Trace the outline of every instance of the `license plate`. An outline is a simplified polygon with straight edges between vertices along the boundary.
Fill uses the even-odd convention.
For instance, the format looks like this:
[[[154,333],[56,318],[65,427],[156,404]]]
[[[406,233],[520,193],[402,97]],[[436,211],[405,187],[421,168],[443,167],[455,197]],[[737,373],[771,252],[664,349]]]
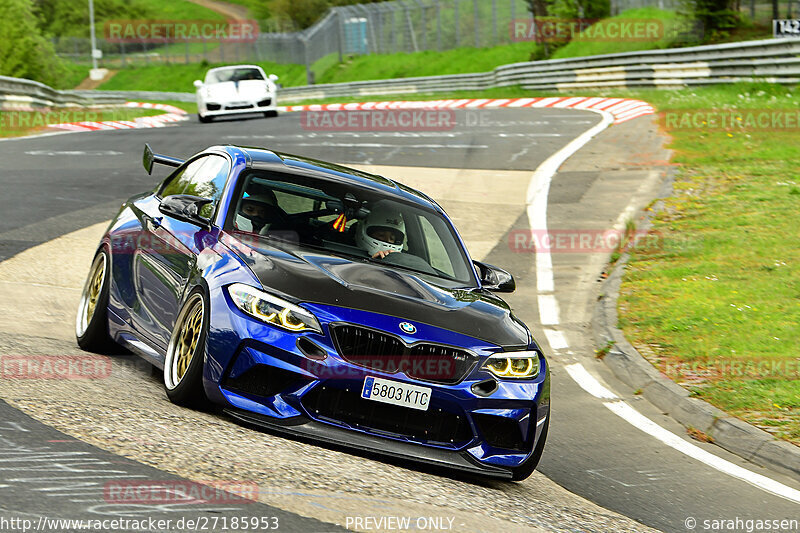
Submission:
[[[365,378],[362,390],[361,397],[365,399],[426,411],[428,409],[431,396],[432,389],[428,388],[394,381],[376,377],[369,376]]]

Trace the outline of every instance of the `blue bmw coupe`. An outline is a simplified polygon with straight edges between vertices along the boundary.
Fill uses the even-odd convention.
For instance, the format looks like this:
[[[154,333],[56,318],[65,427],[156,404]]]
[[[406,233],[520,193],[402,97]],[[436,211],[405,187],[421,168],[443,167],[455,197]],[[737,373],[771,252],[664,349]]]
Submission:
[[[163,370],[165,391],[172,402],[190,407],[216,403],[240,422],[294,436],[493,477],[521,480],[531,475],[541,457],[549,425],[549,369],[544,355],[527,328],[495,293],[514,291],[514,277],[499,268],[472,260],[443,208],[425,194],[391,180],[333,164],[258,148],[214,146],[186,160],[156,154],[145,144],[143,163],[149,174],[156,163],[176,168],[157,188],[127,199],[101,240],[82,294],[76,322],[77,343],[85,350],[103,352],[119,343]]]

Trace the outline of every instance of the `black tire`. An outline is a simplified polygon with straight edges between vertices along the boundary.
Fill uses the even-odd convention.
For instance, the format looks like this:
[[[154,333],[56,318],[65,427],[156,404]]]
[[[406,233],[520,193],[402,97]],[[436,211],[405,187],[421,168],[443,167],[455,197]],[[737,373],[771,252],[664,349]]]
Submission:
[[[108,311],[110,268],[110,259],[106,248],[102,248],[95,256],[90,271],[83,289],[76,319],[76,340],[80,348],[87,351],[98,353],[106,353],[114,344],[108,333]]]
[[[274,118],[278,116],[278,111],[276,110],[272,110],[274,111],[266,111],[263,113],[265,118]]]
[[[529,477],[537,467],[543,453],[548,432],[550,420],[550,415],[549,412],[538,441],[534,450],[530,457],[524,461],[521,465],[512,469],[512,481],[521,481]]]
[[[209,315],[208,302],[203,289],[195,289],[190,293],[178,314],[168,346],[164,367],[164,385],[167,396],[173,403],[187,407],[202,408],[208,404],[202,381]],[[197,335],[197,339],[186,339],[187,335]],[[198,318],[197,311],[196,306],[200,306]],[[188,340],[191,346],[185,345]],[[190,361],[185,360],[188,355]]]
[[[212,117],[205,117],[198,113],[198,118],[200,123],[208,123],[212,121]]]

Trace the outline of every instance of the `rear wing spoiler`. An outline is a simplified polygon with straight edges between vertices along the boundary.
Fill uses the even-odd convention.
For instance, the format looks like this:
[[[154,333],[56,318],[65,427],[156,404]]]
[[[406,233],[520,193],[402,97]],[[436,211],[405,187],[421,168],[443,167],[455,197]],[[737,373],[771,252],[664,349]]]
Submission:
[[[156,163],[172,167],[178,167],[185,162],[184,160],[164,155],[154,153],[148,143],[145,143],[143,158],[143,165],[148,174],[151,174],[154,163]]]

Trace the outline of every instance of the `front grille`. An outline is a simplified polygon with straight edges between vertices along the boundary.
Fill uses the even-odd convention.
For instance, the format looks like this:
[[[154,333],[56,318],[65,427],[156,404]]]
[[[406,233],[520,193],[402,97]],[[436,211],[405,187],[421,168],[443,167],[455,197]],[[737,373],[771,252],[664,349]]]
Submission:
[[[261,364],[257,364],[238,376],[233,378],[226,376],[221,383],[222,388],[235,392],[261,397],[271,397],[288,390],[293,391],[309,382],[308,378],[296,373],[276,367]]]
[[[254,108],[253,104],[236,104],[226,105],[226,109],[229,110],[236,110]]]
[[[419,343],[410,347],[405,345],[398,337],[374,330],[357,326],[340,324],[331,327],[334,340],[338,351],[342,358],[353,364],[390,374],[401,372],[413,378],[436,383],[449,384],[458,383],[466,377],[477,361],[477,357],[469,352],[456,348],[428,343]]]
[[[463,414],[455,414],[436,407],[433,403],[426,412],[360,398],[360,388],[357,384],[349,390],[322,385],[318,385],[302,397],[303,405],[313,417],[332,422],[343,423],[355,428],[364,429],[374,433],[403,437],[432,444],[460,447],[472,438],[471,430]]]

